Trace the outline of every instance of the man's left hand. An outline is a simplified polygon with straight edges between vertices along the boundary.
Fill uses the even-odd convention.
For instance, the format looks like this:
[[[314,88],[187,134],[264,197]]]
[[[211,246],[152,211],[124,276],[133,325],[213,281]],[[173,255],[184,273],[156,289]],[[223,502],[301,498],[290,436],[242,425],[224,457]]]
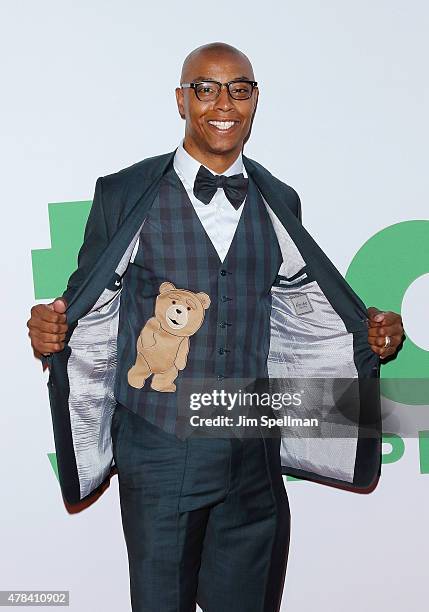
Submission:
[[[368,308],[369,325],[368,334],[368,341],[372,350],[376,353],[383,359],[394,354],[396,352],[404,337],[404,329],[402,323],[402,319],[400,315],[391,311],[381,311],[375,307]],[[386,347],[386,338],[390,338],[390,344]]]

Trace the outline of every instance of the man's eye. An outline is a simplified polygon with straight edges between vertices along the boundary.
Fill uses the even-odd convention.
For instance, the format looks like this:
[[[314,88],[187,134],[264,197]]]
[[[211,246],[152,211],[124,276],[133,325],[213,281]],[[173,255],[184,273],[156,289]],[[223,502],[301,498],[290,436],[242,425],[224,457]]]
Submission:
[[[205,94],[209,94],[213,92],[214,91],[212,87],[207,86],[199,89],[199,92]]]
[[[236,87],[232,88],[232,93],[236,95],[243,94],[245,94],[249,92],[249,88],[244,86],[240,87]]]

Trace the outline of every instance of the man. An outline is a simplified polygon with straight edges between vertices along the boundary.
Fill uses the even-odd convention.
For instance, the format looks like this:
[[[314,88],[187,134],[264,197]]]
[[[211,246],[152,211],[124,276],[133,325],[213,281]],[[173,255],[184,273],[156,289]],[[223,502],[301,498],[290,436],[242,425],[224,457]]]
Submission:
[[[175,437],[179,386],[188,378],[263,378],[269,376],[320,376],[377,377],[379,360],[395,353],[404,333],[399,315],[371,310],[368,325],[361,303],[300,224],[300,202],[296,192],[241,154],[257,108],[258,90],[250,60],[237,49],[219,42],[195,49],[185,60],[176,94],[179,113],[186,122],[184,140],[175,153],[150,159],[98,180],[76,271],[71,275],[66,292],[51,304],[33,306],[28,326],[33,348],[38,356],[49,356],[50,374],[49,387],[61,485],[67,499],[84,499],[105,479],[111,464],[110,439],[106,432],[114,408],[111,431],[114,461],[118,471],[123,528],[128,549],[132,611],[194,611],[196,600],[206,612],[266,612],[279,610],[288,554],[290,517],[288,500],[283,483],[279,439],[262,436],[221,438]],[[290,440],[283,449],[297,475],[319,474],[323,482],[349,483],[357,488],[372,484],[379,468],[379,444],[364,446],[358,425],[347,458],[327,470],[325,458],[307,462]],[[319,340],[313,349],[312,335]]]

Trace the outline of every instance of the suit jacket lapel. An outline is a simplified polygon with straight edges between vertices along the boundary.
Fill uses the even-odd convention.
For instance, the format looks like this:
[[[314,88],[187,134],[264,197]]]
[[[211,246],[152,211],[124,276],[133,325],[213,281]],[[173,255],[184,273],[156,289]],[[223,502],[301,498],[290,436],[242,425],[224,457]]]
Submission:
[[[289,195],[284,184],[283,184],[259,164],[243,155],[243,160],[246,170],[255,182],[264,198],[270,207],[282,223],[288,228],[291,223],[293,227],[300,225],[291,207],[295,202],[289,202]]]
[[[69,325],[73,324],[93,306],[111,279],[113,274],[123,255],[145,218],[157,194],[162,177],[174,157],[174,151],[162,158],[156,166],[150,169],[150,174],[141,178],[144,189],[114,235],[112,240],[99,259],[90,273],[73,296],[67,308],[67,320]]]

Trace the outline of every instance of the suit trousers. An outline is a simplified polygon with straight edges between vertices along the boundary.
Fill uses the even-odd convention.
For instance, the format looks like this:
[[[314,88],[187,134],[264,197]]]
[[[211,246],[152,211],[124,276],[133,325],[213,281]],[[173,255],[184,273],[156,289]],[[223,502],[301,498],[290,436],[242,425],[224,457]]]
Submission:
[[[189,437],[183,440],[159,428],[117,402],[112,421],[113,454],[118,473],[122,523],[128,554],[132,612],[195,612],[197,602],[204,612],[277,612],[280,608],[289,549],[290,527],[290,508],[280,469],[279,438],[252,437],[239,439],[235,438]]]

